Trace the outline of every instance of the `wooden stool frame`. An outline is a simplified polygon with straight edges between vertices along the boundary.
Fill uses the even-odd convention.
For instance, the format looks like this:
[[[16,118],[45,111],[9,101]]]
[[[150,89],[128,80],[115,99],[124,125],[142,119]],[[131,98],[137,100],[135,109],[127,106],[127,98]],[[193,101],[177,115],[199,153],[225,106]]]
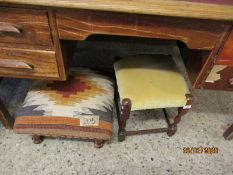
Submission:
[[[78,140],[89,141],[93,141],[95,149],[96,148],[102,148],[104,145],[105,141],[100,139],[92,139],[86,138],[88,139],[82,139],[78,138]],[[34,144],[41,144],[44,140],[45,136],[36,135],[32,135],[32,139]],[[61,138],[67,138],[65,137],[60,137]],[[56,137],[56,138],[60,138],[58,137]]]
[[[174,121],[172,124],[170,121],[168,115],[165,108],[163,108],[163,112],[168,126],[167,128],[162,128],[152,129],[133,131],[128,131],[126,130],[127,120],[129,119],[132,105],[131,100],[128,98],[123,99],[121,103],[120,102],[119,93],[117,92],[115,92],[116,97],[116,101],[117,113],[119,127],[118,134],[118,139],[120,142],[125,140],[126,136],[138,135],[147,134],[158,133],[162,133],[166,132],[169,137],[173,136],[176,132],[178,123],[181,121],[181,117],[184,115],[191,109],[193,100],[193,96],[190,94],[186,94],[186,98],[187,100],[186,105],[182,107],[178,107],[178,114],[175,116]]]

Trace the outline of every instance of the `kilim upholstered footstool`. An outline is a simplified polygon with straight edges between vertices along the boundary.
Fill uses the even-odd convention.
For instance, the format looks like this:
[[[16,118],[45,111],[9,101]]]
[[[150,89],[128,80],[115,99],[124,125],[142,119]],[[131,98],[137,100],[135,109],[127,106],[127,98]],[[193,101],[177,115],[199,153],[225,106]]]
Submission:
[[[125,137],[131,135],[151,133],[166,132],[170,136],[174,135],[177,129],[177,124],[181,121],[181,116],[185,114],[191,107],[192,100],[190,92],[184,78],[177,68],[176,65],[171,56],[161,55],[138,55],[134,56],[131,56],[119,59],[115,62],[114,66],[116,77],[118,89],[118,97],[120,106],[118,115],[119,127],[119,131],[118,135],[119,141],[125,140]],[[130,111],[142,110],[151,109],[156,109],[158,108],[162,108],[167,122],[168,124],[168,128],[163,128],[146,130],[132,131],[126,131],[126,122],[129,118],[130,114]],[[173,123],[170,123],[165,108],[169,108],[171,107],[178,107],[178,113],[175,118]]]
[[[17,117],[14,126],[14,133],[34,135],[33,136],[34,143],[41,143],[43,139],[43,136],[54,137],[76,138],[83,139],[90,139],[94,141],[96,147],[101,147],[105,140],[111,139],[112,133],[114,94],[114,89],[112,81],[105,76],[94,72],[93,71],[77,68],[71,70],[68,80],[63,82],[55,81],[37,81],[28,93],[22,107],[17,111],[16,115]]]

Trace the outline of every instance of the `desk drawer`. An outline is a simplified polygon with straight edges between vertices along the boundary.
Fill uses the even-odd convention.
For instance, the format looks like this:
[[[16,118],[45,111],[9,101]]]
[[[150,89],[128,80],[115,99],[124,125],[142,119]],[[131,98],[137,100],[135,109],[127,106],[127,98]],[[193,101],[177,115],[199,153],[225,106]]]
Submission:
[[[47,46],[51,46],[52,44],[51,35],[46,11],[40,10],[31,10],[25,9],[11,8],[7,8],[1,7],[0,10],[0,42],[5,43],[25,44],[36,45]]]
[[[10,48],[0,48],[0,76],[20,77],[27,78],[44,78],[57,79],[59,78],[58,67],[56,60],[55,53],[54,51],[31,50],[20,49]]]

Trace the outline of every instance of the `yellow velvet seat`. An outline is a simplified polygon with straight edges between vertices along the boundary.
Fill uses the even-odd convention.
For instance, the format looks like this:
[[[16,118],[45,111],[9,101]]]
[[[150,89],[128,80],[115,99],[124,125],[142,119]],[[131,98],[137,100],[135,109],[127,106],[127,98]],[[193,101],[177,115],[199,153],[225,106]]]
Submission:
[[[177,68],[175,63],[171,57],[166,55],[138,55],[124,58],[114,64],[119,93],[121,101],[126,98],[130,98],[132,105],[131,110],[141,110],[148,109],[161,108],[176,107],[185,106],[187,102],[186,95],[189,91],[184,78]]]
[[[136,55],[125,57],[120,59],[114,63],[114,67],[116,76],[118,91],[118,99],[120,103],[118,110],[118,116],[119,126],[118,137],[119,141],[124,141],[126,136],[151,133],[156,133],[167,132],[168,136],[174,135],[177,129],[177,125],[180,121],[182,116],[188,112],[191,107],[192,101],[192,97],[190,93],[187,85],[184,78],[177,68],[175,63],[171,56],[165,55]],[[168,126],[167,128],[161,128],[145,130],[130,131],[126,131],[126,123],[130,116],[130,112],[136,110],[156,109],[162,107]],[[178,113],[171,124],[167,114],[165,108],[178,107]]]

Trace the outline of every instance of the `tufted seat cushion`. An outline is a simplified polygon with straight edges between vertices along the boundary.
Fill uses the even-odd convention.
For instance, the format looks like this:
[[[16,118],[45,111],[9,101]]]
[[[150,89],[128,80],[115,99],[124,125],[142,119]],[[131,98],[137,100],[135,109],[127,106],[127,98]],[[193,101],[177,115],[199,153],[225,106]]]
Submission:
[[[113,120],[112,115],[113,113],[114,89],[112,81],[102,75],[89,70],[77,68],[71,70],[70,75],[67,81],[37,81],[28,93],[22,107],[17,111],[16,115],[17,117],[14,126],[14,133],[27,134],[46,136],[58,137],[98,139],[107,140],[111,138],[112,134],[112,126]]]
[[[184,78],[177,68],[175,63],[171,57],[166,55],[137,55],[123,58],[114,64],[114,70],[115,68],[117,82],[120,99],[129,98],[132,103],[132,110],[139,110],[159,108],[178,107],[185,106],[187,101],[186,97],[185,95],[189,93],[188,87],[186,83]]]

